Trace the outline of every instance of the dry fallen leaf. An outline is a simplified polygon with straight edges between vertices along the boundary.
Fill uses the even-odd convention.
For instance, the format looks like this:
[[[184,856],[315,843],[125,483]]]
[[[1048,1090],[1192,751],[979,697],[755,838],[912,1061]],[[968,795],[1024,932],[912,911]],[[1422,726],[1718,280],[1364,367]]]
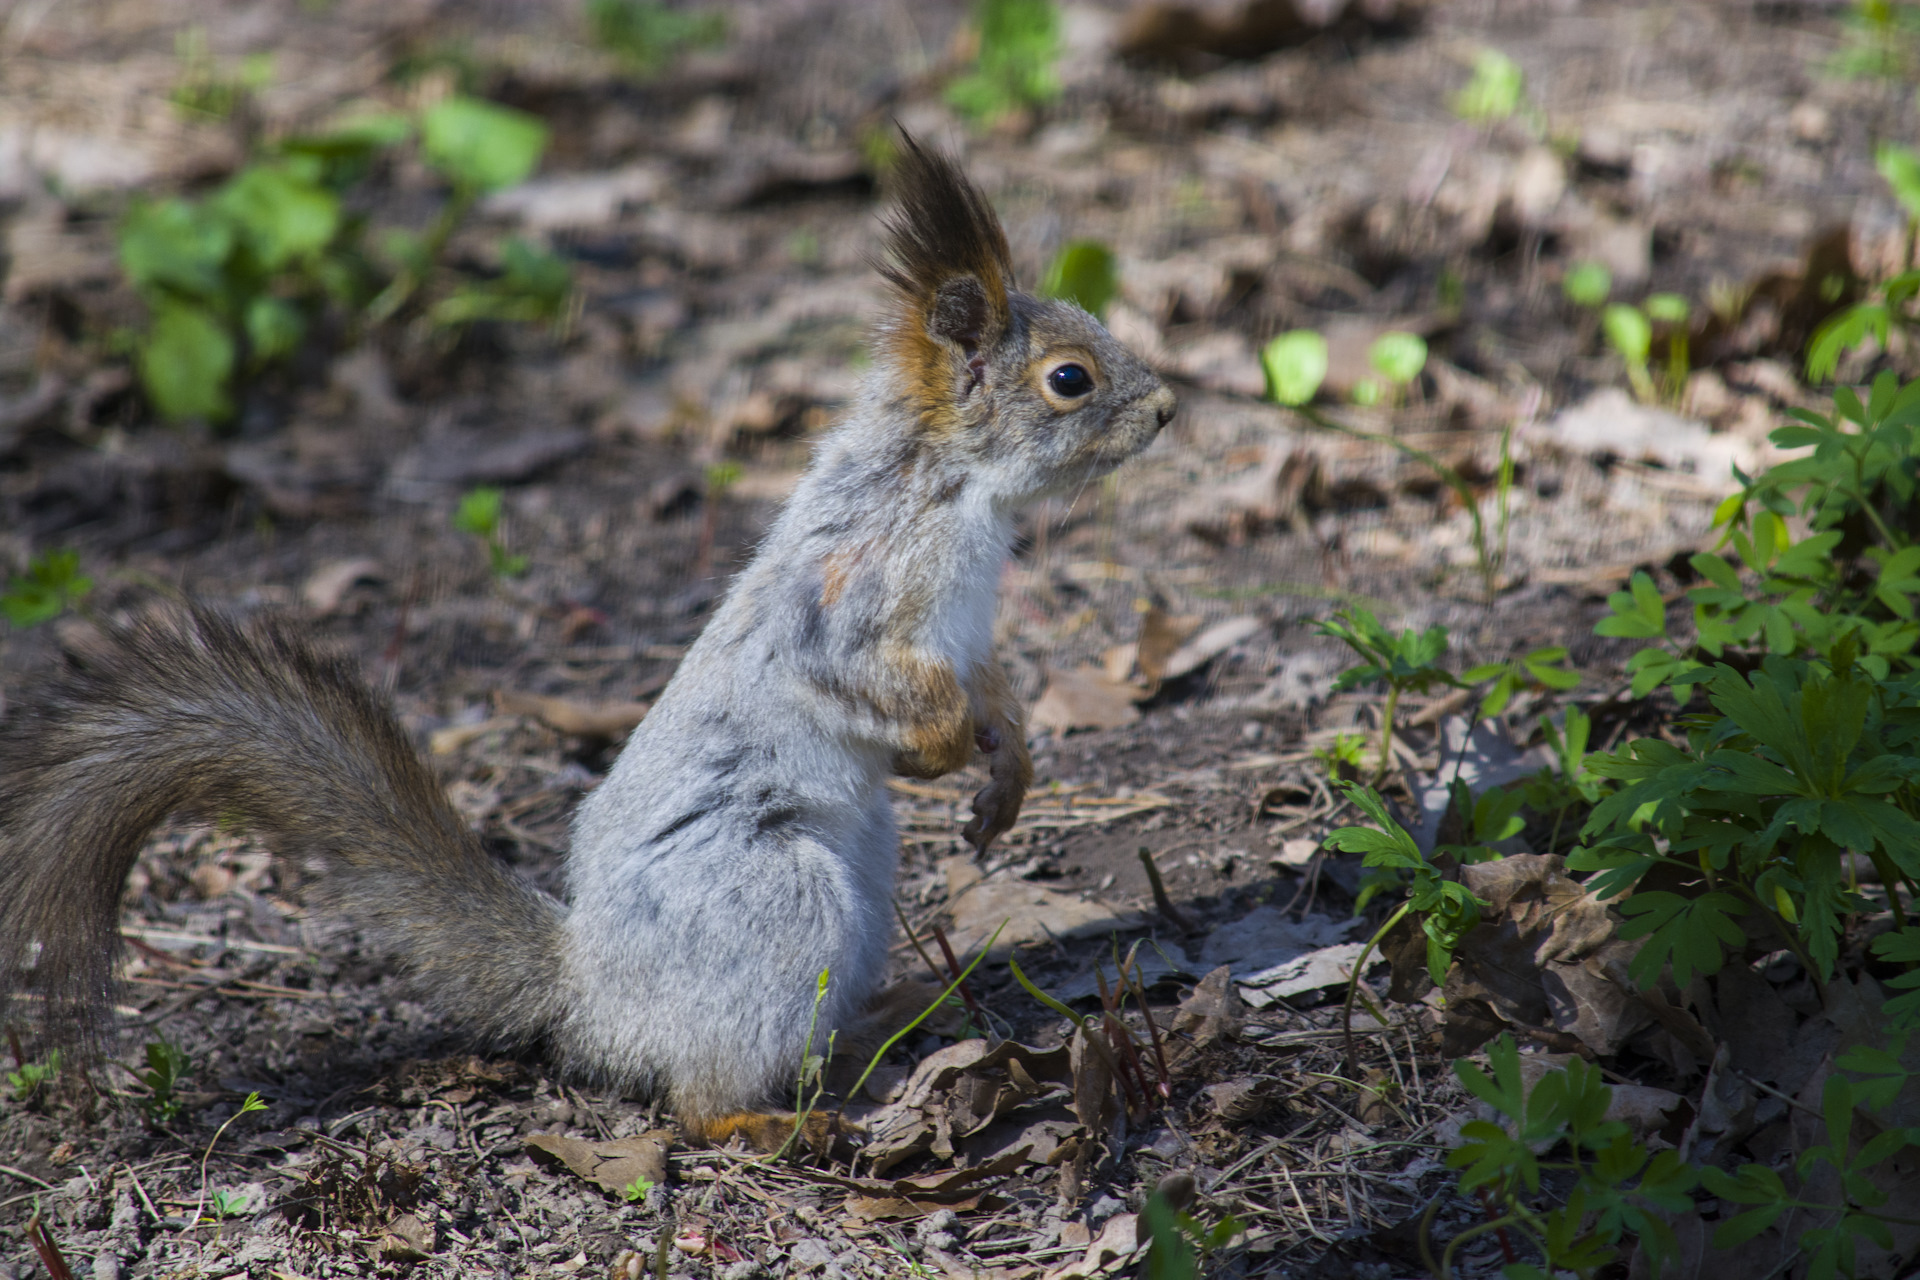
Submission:
[[[638,1179],[664,1185],[668,1177],[667,1149],[671,1134],[667,1131],[654,1131],[650,1133],[606,1142],[591,1142],[559,1134],[537,1133],[527,1136],[527,1152],[536,1159],[560,1163],[579,1176],[616,1195],[621,1195]]]
[[[590,705],[563,698],[535,695],[502,690],[495,693],[495,707],[503,714],[532,716],[558,732],[582,737],[608,739],[622,738],[641,722],[649,708],[649,704],[636,702]]]
[[[1044,1280],[1088,1280],[1092,1277],[1118,1275],[1141,1250],[1137,1214],[1121,1213],[1110,1218],[1082,1258],[1063,1265],[1047,1273]]]
[[[357,582],[368,580],[378,581],[384,576],[378,561],[365,557],[329,562],[311,574],[301,588],[301,598],[306,605],[322,616],[331,614],[338,608],[347,590]]]
[[[1198,629],[1203,619],[1198,615],[1170,616],[1157,607],[1152,607],[1142,617],[1140,635],[1136,647],[1135,664],[1148,689],[1156,689],[1165,676],[1169,660]]]
[[[980,946],[999,928],[994,953],[1001,954],[1020,944],[1091,935],[1132,928],[1137,922],[1131,912],[1074,893],[1051,889],[1006,872],[986,877],[970,857],[960,854],[941,863],[949,890],[950,942],[960,955]]]
[[[1163,680],[1174,680],[1190,674],[1230,649],[1258,633],[1265,625],[1259,617],[1241,616],[1213,624],[1185,643],[1167,658],[1162,674]]]
[[[1140,694],[1137,688],[1113,680],[1101,669],[1088,665],[1072,670],[1049,670],[1049,683],[1029,715],[1029,727],[1036,731],[1046,730],[1064,734],[1079,729],[1105,730],[1124,727],[1138,721],[1139,713],[1133,704]]]

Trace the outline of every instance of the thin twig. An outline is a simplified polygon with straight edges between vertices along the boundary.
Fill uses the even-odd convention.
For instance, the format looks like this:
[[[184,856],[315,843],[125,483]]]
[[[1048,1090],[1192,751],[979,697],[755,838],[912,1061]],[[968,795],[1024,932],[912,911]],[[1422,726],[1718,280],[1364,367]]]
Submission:
[[[1168,922],[1185,934],[1194,934],[1198,931],[1194,924],[1175,908],[1168,895],[1161,876],[1150,850],[1144,846],[1138,848],[1138,855],[1146,871],[1155,905]]]

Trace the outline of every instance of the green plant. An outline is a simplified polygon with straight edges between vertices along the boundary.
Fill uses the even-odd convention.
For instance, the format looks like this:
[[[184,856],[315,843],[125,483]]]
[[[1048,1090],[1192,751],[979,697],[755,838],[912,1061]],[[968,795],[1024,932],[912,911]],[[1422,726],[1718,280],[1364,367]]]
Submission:
[[[727,28],[725,15],[717,12],[678,10],[656,0],[586,0],[585,12],[594,43],[623,59],[633,71],[644,76],[659,73],[686,49],[717,45],[725,39]]]
[[[496,579],[516,578],[525,575],[529,566],[528,556],[509,553],[501,532],[504,494],[500,488],[485,486],[474,489],[463,495],[451,517],[451,523],[456,530],[481,538],[487,551],[490,571]]]
[[[1478,1119],[1461,1126],[1462,1145],[1447,1157],[1449,1165],[1461,1171],[1460,1190],[1479,1193],[1489,1219],[1454,1236],[1434,1269],[1435,1276],[1453,1276],[1453,1256],[1462,1245],[1490,1232],[1517,1232],[1532,1242],[1544,1264],[1510,1263],[1501,1273],[1513,1280],[1545,1280],[1551,1274],[1571,1272],[1586,1280],[1615,1260],[1622,1237],[1637,1237],[1656,1262],[1675,1255],[1677,1240],[1662,1213],[1689,1209],[1697,1174],[1671,1148],[1654,1154],[1632,1138],[1624,1122],[1605,1120],[1612,1095],[1597,1066],[1578,1060],[1542,1075],[1531,1091],[1526,1088],[1517,1047],[1505,1033],[1489,1046],[1490,1075],[1462,1059],[1453,1063],[1456,1076],[1466,1089],[1505,1119],[1503,1123]],[[1539,1208],[1543,1170],[1572,1175],[1573,1185],[1562,1204]],[[1535,1151],[1565,1149],[1565,1160],[1542,1160]],[[1420,1231],[1423,1251],[1432,1210]]]
[[[972,69],[947,85],[946,100],[968,118],[988,125],[1018,110],[1045,105],[1059,96],[1060,84],[1054,65],[1060,53],[1060,17],[1053,0],[976,0],[974,18],[979,48]]]
[[[163,1039],[145,1045],[145,1054],[148,1071],[133,1073],[149,1090],[148,1096],[142,1100],[142,1109],[150,1122],[163,1125],[173,1122],[181,1113],[184,1105],[178,1096],[178,1084],[191,1068],[191,1060],[185,1052],[169,1041]]]
[[[1451,104],[1456,115],[1469,123],[1494,124],[1511,118],[1523,107],[1525,76],[1518,63],[1502,52],[1489,48],[1480,50],[1475,56],[1472,75],[1467,85],[1454,96]]]
[[[450,183],[451,194],[426,233],[391,231],[385,236],[386,265],[364,250],[365,217],[351,211],[349,197],[379,157],[415,135],[415,122],[394,114],[360,115],[324,133],[291,137],[266,149],[205,198],[134,202],[117,228],[121,268],[148,308],[148,325],[132,339],[135,364],[148,399],[163,418],[224,421],[232,416],[238,383],[288,358],[302,345],[321,313],[331,308],[344,313],[347,338],[396,316],[439,269],[448,241],[480,195],[521,181],[531,172],[545,146],[545,126],[521,112],[457,95],[434,104],[417,121],[421,156]],[[565,267],[552,257],[509,244],[497,280],[453,287],[442,311],[427,310],[430,323],[448,327],[480,319],[552,319],[564,311]]]
[[[818,976],[796,1084],[795,1120],[793,1129],[775,1155],[776,1159],[784,1156],[797,1140],[825,1090],[825,1067],[832,1057],[837,1031],[830,1031],[825,1052],[819,1055],[812,1052],[813,1039],[818,1027],[819,1012],[830,986],[830,969],[823,967]]]
[[[44,1062],[21,1062],[16,1070],[8,1073],[6,1080],[17,1101],[26,1101],[44,1085],[48,1084],[57,1076],[60,1065],[60,1052],[56,1049],[50,1051]]]
[[[1104,319],[1107,308],[1118,292],[1117,262],[1113,253],[1104,243],[1094,240],[1078,240],[1069,243],[1054,257],[1042,277],[1038,291],[1041,296],[1070,302],[1098,318]]]
[[[1562,289],[1565,296],[1577,306],[1596,309],[1606,304],[1612,292],[1612,272],[1602,263],[1591,261],[1582,261],[1569,268],[1562,281]]]
[[[1691,304],[1680,294],[1660,292],[1648,296],[1643,302],[1643,308],[1649,320],[1666,336],[1668,357],[1666,375],[1667,391],[1670,398],[1679,399],[1684,391],[1690,368],[1690,326],[1692,314]]]
[[[24,629],[52,620],[84,599],[93,586],[92,579],[80,573],[78,553],[71,550],[46,551],[31,560],[25,573],[11,576],[0,598],[0,613],[13,627]]]
[[[207,1205],[213,1218],[222,1220],[238,1216],[247,1211],[252,1199],[244,1192],[218,1190],[211,1193]]]
[[[1163,1192],[1157,1190],[1150,1195],[1140,1215],[1150,1244],[1143,1275],[1145,1280],[1194,1280],[1201,1275],[1210,1256],[1227,1245],[1242,1229],[1240,1222],[1229,1213],[1209,1228],[1187,1211],[1175,1207]]]
[[[1658,397],[1649,370],[1652,336],[1652,326],[1647,316],[1637,307],[1618,303],[1606,305],[1601,316],[1602,329],[1609,343],[1622,358],[1635,395],[1645,403],[1654,403]]]
[[[624,1199],[630,1203],[643,1202],[656,1184],[651,1180],[643,1176],[638,1176],[623,1189],[622,1194]]]
[[[1368,376],[1360,380],[1352,390],[1355,403],[1374,404],[1390,392],[1395,403],[1403,402],[1408,388],[1424,369],[1428,355],[1427,343],[1418,335],[1400,331],[1390,331],[1383,334],[1370,345],[1368,352],[1369,365],[1379,377]]]
[[[1266,344],[1261,353],[1261,362],[1266,381],[1266,398],[1274,403],[1290,407],[1304,407],[1314,398],[1326,376],[1329,366],[1329,352],[1325,337],[1313,330],[1294,330],[1279,335]]]
[[[244,1115],[265,1110],[266,1105],[257,1092],[249,1092],[238,1109],[217,1128],[203,1153],[200,1172],[202,1184],[201,1194],[189,1221],[195,1223],[202,1221],[201,1215],[207,1199],[207,1172],[212,1150],[229,1126]],[[243,1203],[243,1198],[235,1196],[228,1200],[228,1204]],[[228,1216],[226,1212],[217,1210],[216,1217],[221,1218]],[[222,1203],[216,1199],[216,1205]]]
[[[1568,659],[1568,652],[1564,646],[1549,646],[1534,649],[1507,662],[1478,665],[1463,673],[1462,680],[1468,684],[1479,684],[1490,680],[1494,683],[1482,699],[1478,713],[1483,717],[1496,716],[1505,710],[1514,695],[1523,688],[1536,686],[1561,691],[1568,691],[1579,686],[1580,674],[1563,666]]]
[[[1366,684],[1383,683],[1388,687],[1382,719],[1374,780],[1376,784],[1391,768],[1394,725],[1400,698],[1406,693],[1426,694],[1435,686],[1457,686],[1460,680],[1437,664],[1449,648],[1446,628],[1435,625],[1418,634],[1410,629],[1396,634],[1383,626],[1371,611],[1357,606],[1339,611],[1314,625],[1318,633],[1340,640],[1362,658],[1361,664],[1343,671],[1334,682],[1333,692],[1345,692]]]
[[[1363,767],[1366,739],[1365,734],[1340,732],[1329,746],[1314,749],[1311,756],[1324,767],[1331,779],[1340,780],[1359,775]]]

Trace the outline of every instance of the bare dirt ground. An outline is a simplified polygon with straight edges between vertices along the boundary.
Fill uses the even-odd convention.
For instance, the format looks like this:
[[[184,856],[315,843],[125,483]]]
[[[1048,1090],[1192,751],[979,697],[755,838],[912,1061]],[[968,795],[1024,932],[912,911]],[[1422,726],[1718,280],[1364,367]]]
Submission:
[[[994,1080],[954,1021],[898,1049],[853,1115],[897,1101],[916,1063],[959,1052],[918,1123],[886,1111],[889,1156],[772,1164],[680,1144],[669,1116],[472,1045],[405,994],[346,922],[302,909],[298,883],[241,838],[185,827],[154,841],[128,890],[124,1062],[162,1038],[192,1059],[176,1118],[146,1120],[130,1072],[113,1065],[0,1110],[0,1279],[40,1273],[24,1228],[36,1205],[76,1275],[111,1276],[590,1275],[783,1276],[1070,1276],[1123,1268],[1144,1195],[1169,1174],[1191,1175],[1201,1218],[1242,1223],[1218,1274],[1380,1278],[1424,1274],[1419,1217],[1441,1241],[1479,1220],[1444,1168],[1444,1125],[1464,1107],[1429,1003],[1391,1004],[1344,1061],[1337,967],[1277,988],[1239,980],[1372,931],[1352,918],[1357,861],[1315,850],[1342,815],[1311,750],[1376,722],[1377,695],[1327,693],[1347,658],[1309,625],[1343,603],[1367,602],[1398,626],[1446,625],[1461,666],[1565,644],[1607,741],[1624,649],[1590,634],[1606,594],[1643,566],[1671,590],[1737,460],[1752,466],[1780,409],[1805,400],[1796,365],[1810,322],[1903,251],[1904,221],[1872,169],[1872,140],[1912,134],[1911,96],[1822,72],[1840,41],[1835,5],[1473,0],[1365,8],[1246,57],[1164,47],[1123,57],[1127,5],[1068,5],[1060,100],[981,132],[959,122],[940,96],[966,46],[964,5],[773,0],[727,6],[727,38],[643,79],[592,47],[573,4],[16,2],[0,24],[0,194],[7,267],[0,318],[0,569],[56,546],[79,552],[98,616],[182,592],[238,614],[289,612],[386,689],[495,853],[558,891],[572,805],[608,768],[620,731],[569,732],[568,709],[618,712],[658,691],[865,366],[861,345],[882,296],[868,264],[886,191],[861,145],[891,120],[958,152],[1001,211],[1026,281],[1070,238],[1103,239],[1121,259],[1111,327],[1175,383],[1183,407],[1165,437],[1110,485],[1033,511],[1001,597],[1000,651],[1030,703],[1057,691],[1032,740],[1039,781],[1021,827],[976,871],[956,838],[969,778],[898,788],[907,848],[898,904],[922,945],[937,924],[962,952],[1009,916],[1014,955],[1039,986],[1097,1010],[1095,969],[1140,941],[1156,1027],[1170,1040],[1169,1095],[1092,1132],[1072,1105],[1065,1022],[1022,992],[996,953],[970,984],[993,1033],[1023,1045],[1030,1092],[980,1112],[953,1080]],[[116,272],[111,227],[132,193],[205,189],[261,138],[311,125],[358,98],[414,107],[458,86],[539,114],[554,132],[541,174],[463,229],[455,251],[487,263],[510,230],[564,253],[578,289],[565,329],[483,327],[449,350],[381,337],[260,382],[227,432],[157,424],[111,340],[140,310]],[[1434,358],[1407,405],[1342,412],[1434,452],[1490,486],[1508,428],[1517,465],[1497,594],[1487,600],[1461,505],[1426,469],[1385,448],[1325,434],[1260,399],[1259,344],[1303,325],[1332,336],[1336,396],[1379,331],[1422,332]],[[1685,432],[1560,417],[1624,377],[1559,280],[1580,259],[1605,261],[1628,297],[1650,287],[1721,303],[1699,338]],[[190,29],[217,63],[271,51],[274,74],[232,119],[196,117],[170,105]],[[1526,69],[1528,111],[1494,126],[1464,125],[1448,105],[1487,46]],[[602,1144],[664,1133],[666,1174],[634,1203],[587,1179],[594,1156],[534,1134]],[[1084,663],[1127,676],[1149,626],[1191,642],[1151,696],[1057,693]],[[505,540],[530,571],[502,580],[448,515],[475,484],[506,488]],[[0,697],[43,670],[72,620],[0,635]],[[1461,702],[1410,707],[1412,771],[1432,775]],[[375,183],[375,214],[404,223],[434,186],[426,171],[397,165]],[[1533,691],[1503,717],[1518,747],[1551,704]],[[206,1188],[242,1195],[234,1217],[192,1225]],[[1675,1086],[1667,1064],[1627,1054],[1620,1079]],[[1476,1275],[1507,1261],[1488,1235],[1462,1261]],[[1163,874],[1177,919],[1154,905],[1142,849]],[[249,1091],[266,1099],[203,1155]],[[729,459],[741,478],[717,493],[704,478]],[[903,936],[898,972],[928,976]]]

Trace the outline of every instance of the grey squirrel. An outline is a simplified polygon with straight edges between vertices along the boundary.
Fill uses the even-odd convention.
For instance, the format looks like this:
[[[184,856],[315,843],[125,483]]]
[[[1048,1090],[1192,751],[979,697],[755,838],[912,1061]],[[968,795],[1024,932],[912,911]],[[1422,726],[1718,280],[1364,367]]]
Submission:
[[[94,1047],[106,1028],[123,884],[150,830],[176,811],[236,821],[311,874],[316,900],[351,917],[405,969],[424,999],[483,1040],[546,1043],[562,1069],[613,1089],[661,1094],[693,1134],[766,1140],[755,1119],[796,1076],[822,970],[831,977],[817,1025],[851,1032],[871,1018],[888,957],[898,842],[885,779],[947,775],[984,753],[990,773],[964,834],[979,853],[1014,823],[1032,774],[1020,709],[990,645],[997,588],[1022,503],[1084,484],[1143,449],[1174,414],[1173,394],[1082,309],[1014,291],[1007,239],[986,201],[950,160],[904,139],[883,272],[894,298],[859,400],[828,436],[760,547],[574,824],[565,903],[519,882],[484,852],[387,709],[346,662],[318,654],[286,621],[239,627],[199,607],[163,607],[74,654],[65,672],[21,697],[0,735],[0,1022],[12,997],[30,991],[54,1041]]]

